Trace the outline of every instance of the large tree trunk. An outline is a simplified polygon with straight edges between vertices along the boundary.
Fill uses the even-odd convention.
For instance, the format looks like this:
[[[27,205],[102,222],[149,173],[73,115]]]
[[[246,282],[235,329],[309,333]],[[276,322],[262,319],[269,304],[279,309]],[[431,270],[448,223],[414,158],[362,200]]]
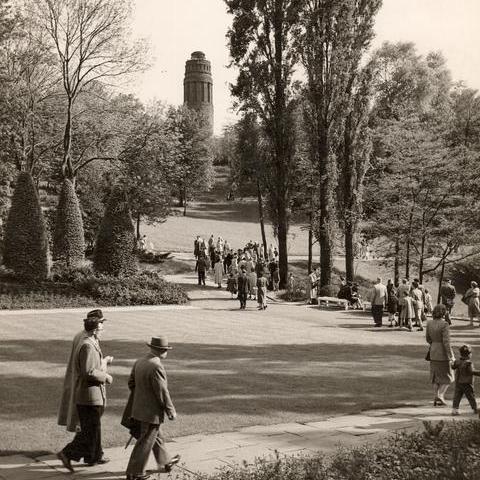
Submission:
[[[426,240],[425,235],[422,235],[421,244],[420,256],[419,265],[419,279],[421,285],[423,282],[423,274],[424,262],[425,248]]]
[[[400,242],[398,236],[397,237],[395,243],[394,264],[394,283],[395,287],[398,287],[400,283],[400,275],[399,271],[400,257]]]
[[[137,213],[136,224],[136,234],[137,240],[139,240],[141,235],[140,234],[140,230],[141,214],[139,213]]]
[[[74,185],[75,183],[75,174],[74,170],[71,156],[72,140],[72,116],[73,100],[70,98],[68,98],[67,109],[67,115],[63,139],[63,151],[62,170],[63,178],[71,180]]]
[[[309,275],[312,271],[312,267],[313,251],[313,233],[312,226],[310,226],[308,233],[308,263],[307,267],[308,273]]]
[[[443,282],[445,269],[445,258],[442,262],[441,272],[440,273],[438,286],[437,303],[438,304],[440,304],[441,300],[441,287]]]
[[[345,238],[345,257],[346,279],[348,281],[353,281],[354,277],[354,245],[355,231],[355,227],[352,221],[350,220],[345,222],[344,234]]]
[[[265,231],[264,220],[263,201],[261,189],[259,180],[257,180],[257,197],[259,213],[259,219],[261,231],[262,240],[264,252],[264,255],[266,259],[268,258],[267,251],[267,243]]]
[[[187,192],[185,187],[182,193],[183,203],[183,216],[186,216],[187,212]]]
[[[331,173],[329,167],[329,156],[328,141],[325,134],[318,139],[320,190],[320,229],[319,233],[320,253],[320,266],[321,272],[320,277],[320,286],[331,285],[333,266],[333,246],[332,224],[333,220],[332,215],[332,204],[331,191],[333,179],[329,178]]]

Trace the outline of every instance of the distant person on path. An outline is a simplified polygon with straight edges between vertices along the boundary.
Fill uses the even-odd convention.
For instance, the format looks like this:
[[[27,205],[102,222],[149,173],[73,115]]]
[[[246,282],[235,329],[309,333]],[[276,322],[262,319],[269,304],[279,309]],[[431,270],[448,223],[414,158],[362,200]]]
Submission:
[[[197,262],[198,281],[198,285],[201,285],[205,286],[205,282],[206,272],[208,269],[208,262],[205,256],[205,254],[201,254]]]
[[[130,418],[139,423],[138,437],[130,457],[126,472],[128,480],[140,480],[148,478],[146,471],[147,464],[152,451],[160,471],[170,472],[172,468],[180,459],[179,455],[172,457],[165,448],[165,442],[161,430],[161,424],[164,423],[165,415],[172,421],[176,419],[176,411],[169,393],[166,371],[161,361],[167,357],[168,350],[173,349],[168,344],[167,337],[152,337],[151,342],[146,344],[150,347],[150,353],[136,361],[132,369],[128,383],[131,395],[123,416],[125,418]]]
[[[477,404],[473,384],[474,380],[473,375],[480,376],[480,372],[474,370],[474,367],[472,361],[472,348],[468,345],[464,344],[459,348],[460,358],[454,361],[452,367],[455,372],[455,390],[452,408],[452,415],[454,416],[459,415],[459,406],[463,395],[465,395],[474,413],[477,414]]]
[[[404,300],[408,295],[409,297],[410,290],[410,286],[407,278],[403,278],[401,284],[398,288],[397,293],[397,297],[399,301],[399,317],[402,316],[402,310],[404,307]],[[405,314],[402,318],[406,318]],[[407,295],[404,294],[407,293]]]
[[[440,290],[441,302],[446,308],[446,314],[445,318],[447,322],[451,324],[451,313],[453,309],[455,302],[456,294],[456,290],[450,279],[446,279],[442,286]]]
[[[312,271],[309,275],[310,291],[310,304],[316,304],[317,300],[318,292],[318,284],[320,277],[320,270],[321,269],[317,268],[316,269]]]
[[[194,257],[198,259],[198,257],[200,254],[200,236],[197,235],[196,239],[194,241]]]
[[[238,288],[238,298],[240,302],[240,309],[245,309],[246,307],[247,296],[248,288],[248,279],[246,274],[246,270],[243,266],[240,270],[240,273],[237,280]]]
[[[270,246],[268,248],[268,261],[271,262],[274,260],[273,246],[271,243]]]
[[[413,331],[412,326],[412,320],[414,317],[414,313],[413,300],[408,291],[403,290],[402,293],[403,297],[401,299],[401,309],[399,315],[399,325],[401,329],[405,327],[410,331]]]
[[[231,293],[231,299],[233,299],[237,293],[237,280],[234,274],[230,273],[228,278],[227,281],[227,285],[226,289]]]
[[[425,289],[425,303],[424,310],[426,315],[431,315],[433,310],[433,303],[431,295],[428,289]]]
[[[267,281],[265,277],[263,276],[263,272],[258,273],[257,286],[257,293],[258,309],[261,310],[265,310],[267,307]]]
[[[434,393],[434,406],[443,406],[447,405],[444,397],[449,385],[453,382],[453,377],[451,364],[454,360],[454,356],[450,343],[450,325],[445,321],[446,307],[443,305],[436,305],[433,310],[432,314],[433,318],[427,321],[426,332],[426,339],[429,345],[430,377]]]
[[[218,254],[215,259],[214,270],[214,283],[218,284],[217,285],[217,288],[220,289],[222,288],[223,270],[223,265],[221,259],[221,258]]]
[[[412,284],[413,290],[412,288],[411,295],[414,309],[415,321],[418,328],[416,329],[419,331],[423,331],[423,326],[422,317],[425,315],[424,310],[423,293],[419,285],[415,280]]]
[[[383,311],[387,301],[387,291],[386,287],[382,282],[381,278],[377,278],[376,282],[372,288],[370,297],[372,313],[373,318],[375,327],[381,327],[383,319]]]
[[[290,300],[293,296],[295,288],[295,279],[293,275],[294,274],[290,272],[287,281],[287,289],[288,297]]]
[[[103,414],[106,402],[106,393],[105,384],[111,384],[113,379],[107,372],[107,365],[114,361],[112,356],[103,357],[99,342],[104,326],[105,319],[100,309],[96,309],[89,312],[84,322],[84,331],[77,334],[74,339],[65,378],[58,423],[67,426],[67,431],[77,431],[73,440],[60,451],[57,456],[68,471],[74,472],[71,462],[73,460],[78,462],[82,457],[87,465],[105,464],[109,461],[103,454],[101,438],[101,418]],[[80,428],[79,432],[76,428],[79,422]]]
[[[470,326],[474,326],[474,318],[480,318],[480,289],[478,288],[478,284],[472,280],[470,288],[466,292],[462,299],[462,300],[468,307],[468,313],[470,320]]]
[[[273,291],[278,291],[279,289],[280,278],[279,271],[279,267],[277,262],[275,262],[275,268],[272,275],[273,287]]]
[[[393,327],[397,323],[395,317],[398,311],[398,301],[397,292],[394,284],[392,279],[388,279],[387,284],[387,309],[389,317],[389,327]]]

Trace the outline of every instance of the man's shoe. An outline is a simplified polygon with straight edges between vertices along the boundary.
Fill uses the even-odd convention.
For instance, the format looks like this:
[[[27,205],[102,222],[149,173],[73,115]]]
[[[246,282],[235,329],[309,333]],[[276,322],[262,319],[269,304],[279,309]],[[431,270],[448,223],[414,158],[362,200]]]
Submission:
[[[126,480],[147,480],[150,478],[150,474],[138,475],[127,474],[126,476]]]
[[[164,468],[166,473],[169,473],[175,465],[179,462],[181,457],[178,454],[174,456],[169,463],[165,464]]]
[[[99,460],[92,462],[85,462],[85,465],[90,467],[93,466],[98,465],[102,465],[106,464],[110,462],[110,459],[106,457],[102,456]]]
[[[75,471],[71,463],[71,460],[67,457],[63,451],[61,451],[56,454],[57,458],[61,461],[64,467],[65,468],[72,473],[76,472]]]

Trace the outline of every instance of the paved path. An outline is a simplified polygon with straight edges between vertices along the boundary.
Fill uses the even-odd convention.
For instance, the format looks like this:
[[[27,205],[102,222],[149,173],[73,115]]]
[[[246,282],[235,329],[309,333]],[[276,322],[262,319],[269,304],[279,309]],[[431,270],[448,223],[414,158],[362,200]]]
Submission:
[[[453,421],[448,408],[412,406],[403,408],[366,411],[357,415],[339,416],[316,422],[302,423],[292,423],[264,426],[253,426],[239,429],[235,431],[208,435],[198,434],[176,438],[167,444],[171,453],[180,454],[182,459],[180,466],[169,475],[163,474],[156,477],[179,479],[187,472],[195,478],[197,473],[214,473],[216,470],[244,462],[250,463],[257,457],[272,457],[276,450],[281,455],[311,455],[317,452],[330,453],[340,446],[357,446],[364,443],[372,443],[396,432],[421,429],[423,420],[437,421],[442,420]],[[96,467],[84,467],[80,464],[74,465],[77,471],[73,475],[65,471],[54,455],[43,456],[33,459],[20,455],[0,458],[0,480],[53,480],[74,479],[97,480],[118,480],[126,478],[124,474],[132,446],[126,450],[122,447],[106,449],[105,454],[112,460],[108,464]],[[459,417],[455,417],[455,421],[472,419],[476,417],[465,407]],[[149,467],[154,469],[156,464],[152,461]]]

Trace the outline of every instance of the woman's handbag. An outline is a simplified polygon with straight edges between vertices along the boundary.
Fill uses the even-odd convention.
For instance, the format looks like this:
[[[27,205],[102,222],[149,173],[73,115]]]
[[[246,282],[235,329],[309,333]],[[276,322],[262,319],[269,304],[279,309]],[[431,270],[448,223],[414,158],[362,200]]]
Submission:
[[[464,304],[468,305],[469,301],[468,300],[469,296],[468,298],[466,294],[464,294],[461,299],[461,300]]]
[[[430,355],[430,348],[431,348],[430,346],[425,357],[426,362],[427,361],[430,361],[431,360]]]

